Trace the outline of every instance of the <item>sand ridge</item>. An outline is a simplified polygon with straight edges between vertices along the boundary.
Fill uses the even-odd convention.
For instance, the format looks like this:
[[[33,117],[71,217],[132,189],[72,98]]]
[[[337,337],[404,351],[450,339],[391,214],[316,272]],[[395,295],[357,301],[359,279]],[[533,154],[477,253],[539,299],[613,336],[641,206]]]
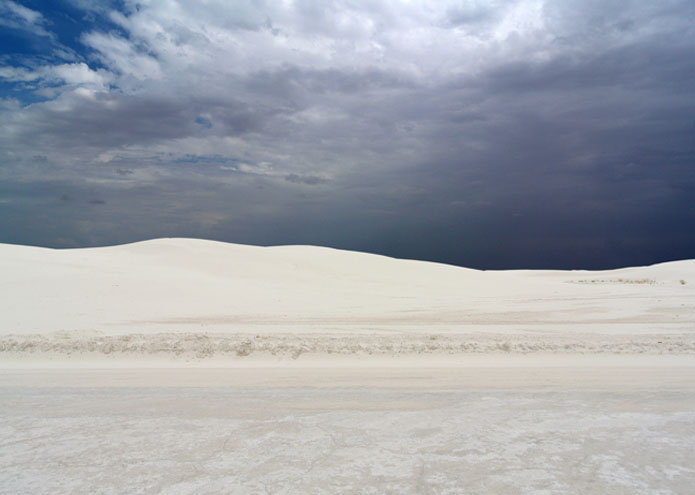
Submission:
[[[211,358],[237,360],[250,356],[300,360],[312,355],[343,357],[494,354],[603,354],[690,355],[695,345],[695,259],[607,271],[486,271],[310,246],[259,247],[191,239],[158,239],[120,246],[61,250],[0,244],[0,355],[4,360],[80,358],[114,360],[114,356],[162,359],[169,356],[172,363]]]

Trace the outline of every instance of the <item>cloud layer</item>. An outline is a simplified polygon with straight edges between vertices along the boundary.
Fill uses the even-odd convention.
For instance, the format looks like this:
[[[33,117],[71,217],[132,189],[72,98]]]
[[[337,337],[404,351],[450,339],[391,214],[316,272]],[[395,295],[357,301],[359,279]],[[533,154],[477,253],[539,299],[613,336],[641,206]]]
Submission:
[[[693,4],[687,1],[641,2],[534,1],[490,2],[345,1],[227,2],[125,1],[114,5],[78,0],[58,12],[38,3],[1,2],[2,34],[12,42],[0,60],[0,211],[0,241],[60,246],[105,244],[168,235],[183,235],[262,244],[313,243],[483,267],[603,267],[695,256],[695,180],[693,130],[695,110]]]

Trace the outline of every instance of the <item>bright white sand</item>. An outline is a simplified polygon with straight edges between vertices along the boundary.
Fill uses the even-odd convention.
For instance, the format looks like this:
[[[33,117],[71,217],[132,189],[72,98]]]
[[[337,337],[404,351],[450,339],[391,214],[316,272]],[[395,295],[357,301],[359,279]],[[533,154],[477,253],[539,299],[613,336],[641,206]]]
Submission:
[[[345,358],[443,357],[442,363],[464,356],[499,354],[648,354],[695,354],[695,260],[681,261],[646,267],[599,272],[535,271],[489,272],[310,246],[258,247],[188,239],[162,239],[113,247],[65,251],[0,244],[0,350],[9,365],[63,363],[115,366],[135,360],[137,365],[233,365],[243,358],[247,364],[315,361],[325,358],[347,365]]]
[[[275,369],[246,373],[235,369],[7,371],[0,376],[0,494],[219,494],[556,494],[579,493],[609,495],[691,494],[695,481],[695,381],[691,370],[673,367],[653,369],[458,369],[381,369],[342,370]]]
[[[600,272],[523,271],[488,272],[305,246],[263,248],[184,239],[165,239],[115,247],[61,251],[0,244],[0,494],[136,493],[331,494],[347,493],[430,494],[687,494],[695,482],[695,261],[681,261],[648,267]]]

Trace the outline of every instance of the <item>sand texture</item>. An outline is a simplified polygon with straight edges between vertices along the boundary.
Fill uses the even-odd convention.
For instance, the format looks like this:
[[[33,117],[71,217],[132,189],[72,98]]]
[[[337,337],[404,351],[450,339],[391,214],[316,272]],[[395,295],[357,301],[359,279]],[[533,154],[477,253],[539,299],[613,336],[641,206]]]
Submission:
[[[585,493],[633,495],[690,494],[695,482],[695,401],[693,372],[678,368],[605,370],[527,369],[462,370],[402,369],[377,370],[365,368],[348,373],[336,370],[302,373],[297,369],[255,372],[246,378],[239,370],[82,370],[63,375],[59,372],[5,373],[0,388],[0,494],[250,494],[550,494]]]

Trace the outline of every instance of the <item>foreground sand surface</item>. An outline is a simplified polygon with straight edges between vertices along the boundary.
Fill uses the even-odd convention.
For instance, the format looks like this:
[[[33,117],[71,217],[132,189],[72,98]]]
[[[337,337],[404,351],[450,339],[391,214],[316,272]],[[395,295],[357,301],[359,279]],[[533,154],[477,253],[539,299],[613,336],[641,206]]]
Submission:
[[[62,251],[0,244],[0,494],[137,493],[332,494],[336,493],[449,494],[471,493],[536,494],[592,493],[611,494],[687,494],[695,482],[695,260],[601,272],[535,271],[488,272],[307,246],[261,248],[187,239],[162,239],[122,246]]]
[[[0,409],[2,440],[0,452],[0,494],[95,493],[373,494],[538,494],[594,493],[609,494],[691,494],[695,481],[695,401],[693,368],[663,367],[610,369],[586,368],[351,369],[347,370],[256,369],[251,373],[242,369],[74,370],[13,370],[0,375]]]

